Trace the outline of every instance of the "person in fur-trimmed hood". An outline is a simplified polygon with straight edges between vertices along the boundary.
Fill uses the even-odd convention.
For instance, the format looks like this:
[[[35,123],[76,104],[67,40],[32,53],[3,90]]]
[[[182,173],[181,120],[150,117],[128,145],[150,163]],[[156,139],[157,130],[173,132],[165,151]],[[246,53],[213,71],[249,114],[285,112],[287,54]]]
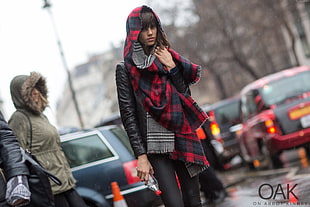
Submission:
[[[116,68],[116,81],[121,118],[128,135],[133,150],[138,160],[137,169],[137,175],[143,181],[148,182],[150,173],[154,175],[158,182],[164,204],[168,207],[200,207],[201,205],[198,176],[209,164],[205,156],[199,139],[195,130],[202,125],[208,117],[190,96],[189,86],[199,81],[200,77],[201,67],[191,62],[172,49],[158,17],[150,7],[142,6],[134,9],[129,15],[126,24],[127,34],[124,49],[124,64],[118,64]],[[177,181],[175,174],[180,182],[181,193]]]
[[[49,121],[43,112],[48,105],[48,90],[46,84],[46,79],[39,73],[35,72],[31,72],[30,75],[19,75],[13,78],[10,85],[11,97],[16,110],[9,120],[9,125],[16,136],[22,148],[27,149],[33,154],[34,154],[43,167],[61,180],[62,185],[57,185],[53,182],[50,182],[51,184],[55,202],[55,207],[86,207],[86,205],[81,197],[75,190],[75,185],[76,181],[71,172],[70,167],[62,149],[59,135],[57,130]]]

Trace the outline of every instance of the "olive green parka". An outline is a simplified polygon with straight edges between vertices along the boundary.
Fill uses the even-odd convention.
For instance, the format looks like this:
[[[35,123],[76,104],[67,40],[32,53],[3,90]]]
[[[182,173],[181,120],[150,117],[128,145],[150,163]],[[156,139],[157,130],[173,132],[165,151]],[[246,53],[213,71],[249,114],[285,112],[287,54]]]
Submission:
[[[11,96],[16,110],[12,115],[9,121],[9,125],[16,136],[22,148],[30,150],[37,158],[44,168],[59,178],[62,182],[61,186],[56,185],[54,182],[51,182],[53,194],[55,195],[71,189],[75,187],[75,180],[72,174],[67,160],[61,147],[60,138],[57,130],[49,121],[43,113],[44,110],[47,106],[47,104],[40,108],[34,101],[31,96],[31,92],[35,88],[40,91],[43,97],[47,99],[47,94],[48,92],[45,79],[40,73],[33,72],[29,75],[31,76],[23,75],[16,76],[11,82]],[[30,124],[28,118],[24,113],[26,113],[30,119],[32,127],[32,143],[30,147]]]

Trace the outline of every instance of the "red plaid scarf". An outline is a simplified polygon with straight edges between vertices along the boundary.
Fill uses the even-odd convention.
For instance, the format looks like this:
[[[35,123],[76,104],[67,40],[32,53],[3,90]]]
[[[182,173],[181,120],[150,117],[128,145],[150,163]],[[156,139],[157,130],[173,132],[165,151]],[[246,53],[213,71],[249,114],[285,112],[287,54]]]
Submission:
[[[127,36],[124,49],[124,58],[126,67],[129,69],[133,88],[138,97],[142,102],[146,110],[156,121],[169,130],[176,133],[176,151],[173,156],[191,162],[198,163],[204,165],[208,163],[202,151],[200,141],[196,134],[195,130],[202,125],[207,118],[207,116],[191,97],[178,92],[172,83],[169,77],[169,73],[157,58],[145,69],[138,69],[133,62],[132,58],[134,43],[138,41],[138,36],[141,30],[142,24],[141,26],[140,14],[143,7],[138,7],[132,11],[127,20]],[[183,72],[184,79],[187,84],[192,84],[197,82],[200,78],[200,73],[201,67],[192,63],[171,49],[169,50],[179,70]],[[153,12],[157,19],[160,26],[159,17]]]
[[[178,92],[177,90],[171,82],[167,70],[165,70],[163,65],[157,59],[146,69],[139,69],[133,65],[129,66],[131,75],[132,84],[135,91],[141,99],[146,111],[148,111],[156,121],[169,130],[178,133],[186,134],[191,133],[199,127],[206,120],[207,116],[200,108],[191,97]],[[198,74],[201,67],[190,63],[183,58],[180,57],[177,53],[170,49],[170,52],[177,63],[179,70],[182,70],[187,82],[196,82],[199,78]]]

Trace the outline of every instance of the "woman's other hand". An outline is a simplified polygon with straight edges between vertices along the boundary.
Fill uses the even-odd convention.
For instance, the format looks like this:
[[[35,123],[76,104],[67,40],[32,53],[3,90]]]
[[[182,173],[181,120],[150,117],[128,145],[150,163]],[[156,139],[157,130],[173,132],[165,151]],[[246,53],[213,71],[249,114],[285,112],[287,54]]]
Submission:
[[[176,66],[174,61],[173,60],[172,56],[166,47],[156,47],[154,51],[154,54],[159,60],[163,65],[165,65],[168,70],[169,71]]]

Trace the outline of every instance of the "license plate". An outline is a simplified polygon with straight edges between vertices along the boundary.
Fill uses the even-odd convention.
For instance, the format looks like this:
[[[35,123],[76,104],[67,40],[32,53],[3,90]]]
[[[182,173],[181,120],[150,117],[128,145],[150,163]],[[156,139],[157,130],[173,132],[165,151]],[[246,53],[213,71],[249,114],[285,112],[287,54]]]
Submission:
[[[289,116],[291,120],[295,120],[308,114],[310,114],[310,105],[308,105],[304,106],[305,107],[295,109],[289,112]]]
[[[301,117],[300,122],[301,120],[301,124],[303,128],[307,128],[310,127],[310,115],[306,115],[308,116]]]

